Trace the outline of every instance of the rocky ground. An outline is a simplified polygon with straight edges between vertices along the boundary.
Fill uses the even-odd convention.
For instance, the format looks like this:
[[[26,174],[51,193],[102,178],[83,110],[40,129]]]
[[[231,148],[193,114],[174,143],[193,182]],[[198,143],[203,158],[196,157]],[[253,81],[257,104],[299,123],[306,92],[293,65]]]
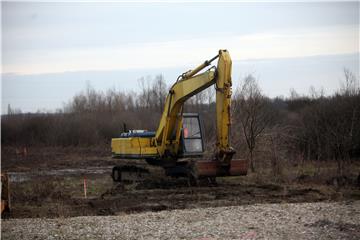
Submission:
[[[212,208],[202,208],[130,214],[125,214],[117,216],[88,216],[68,218],[46,219],[10,219],[2,221],[2,239],[196,239],[200,240],[221,239],[344,239],[360,239],[360,201],[341,202],[295,203],[271,204],[260,204]]]

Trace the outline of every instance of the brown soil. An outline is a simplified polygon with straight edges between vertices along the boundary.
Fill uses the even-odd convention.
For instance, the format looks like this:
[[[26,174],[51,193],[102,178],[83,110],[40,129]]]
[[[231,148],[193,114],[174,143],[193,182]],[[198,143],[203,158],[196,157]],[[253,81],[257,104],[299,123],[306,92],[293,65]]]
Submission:
[[[113,183],[110,175],[112,166],[118,162],[108,157],[101,151],[83,152],[79,150],[72,152],[67,149],[37,149],[38,151],[30,153],[27,158],[22,158],[9,154],[10,150],[6,149],[2,154],[2,162],[3,170],[8,170],[12,180],[10,184],[11,192],[11,218],[58,217],[97,215],[120,215],[125,213],[179,209],[245,205],[259,203],[312,202],[323,201],[356,200],[360,199],[360,190],[354,185],[350,185],[340,188],[331,185],[293,182],[271,183],[265,179],[260,180],[250,176],[240,177],[218,178],[218,186],[190,187],[186,180],[167,178],[161,175],[161,169],[152,169],[153,177],[145,182],[126,185]],[[87,195],[84,199],[83,186],[84,176],[88,186]],[[54,174],[54,170],[67,168],[73,171],[59,171]],[[20,179],[13,177],[21,173],[24,178]],[[85,172],[78,169],[93,169]],[[94,171],[98,168],[102,168],[100,172]]]

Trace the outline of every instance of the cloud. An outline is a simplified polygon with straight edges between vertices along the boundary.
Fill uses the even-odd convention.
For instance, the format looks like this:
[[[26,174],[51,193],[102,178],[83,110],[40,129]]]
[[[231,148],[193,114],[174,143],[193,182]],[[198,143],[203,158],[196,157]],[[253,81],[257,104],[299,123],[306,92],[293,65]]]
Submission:
[[[84,47],[64,49],[55,49],[21,50],[9,52],[3,60],[3,72],[21,74],[35,74],[74,71],[101,70],[120,70],[185,66],[190,68],[215,55],[218,49],[225,48],[229,50],[233,60],[248,60],[303,57],[321,55],[330,55],[354,53],[359,52],[359,25],[341,25],[329,27],[300,29],[295,31],[290,29],[284,30],[245,35],[235,35],[223,33],[217,33],[216,35],[193,39],[162,42],[154,42],[98,47]]]

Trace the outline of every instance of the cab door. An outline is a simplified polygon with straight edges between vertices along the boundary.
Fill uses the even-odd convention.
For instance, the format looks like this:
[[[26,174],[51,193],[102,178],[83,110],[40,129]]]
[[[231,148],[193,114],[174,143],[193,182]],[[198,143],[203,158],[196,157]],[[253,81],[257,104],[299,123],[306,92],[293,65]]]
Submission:
[[[195,156],[199,155],[200,156],[203,154],[204,150],[203,140],[202,133],[202,128],[200,123],[200,119],[198,114],[194,114],[184,113],[183,116],[182,140],[183,142],[183,155],[186,156]]]

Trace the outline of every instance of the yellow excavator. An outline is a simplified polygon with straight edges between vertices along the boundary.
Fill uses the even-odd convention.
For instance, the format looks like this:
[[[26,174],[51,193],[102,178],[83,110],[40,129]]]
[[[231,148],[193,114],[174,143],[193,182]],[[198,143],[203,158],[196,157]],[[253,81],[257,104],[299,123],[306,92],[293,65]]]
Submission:
[[[166,175],[177,177],[186,177],[196,181],[202,178],[206,178],[215,181],[216,177],[223,176],[247,175],[247,161],[243,159],[232,159],[235,152],[230,145],[230,136],[231,117],[230,112],[232,82],[231,78],[232,62],[228,50],[220,50],[217,55],[199,66],[180,75],[177,80],[169,90],[160,122],[156,132],[141,130],[131,130],[123,133],[117,138],[113,138],[111,144],[113,158],[126,159],[145,159],[148,164],[164,167]],[[204,153],[203,130],[198,113],[183,113],[184,104],[187,99],[213,85],[215,85],[216,93],[216,118],[217,138],[215,155],[210,159],[202,159]],[[135,175],[147,174],[148,170],[131,165],[116,166],[113,168],[112,175],[113,180],[119,182],[131,179]],[[210,66],[212,62],[218,58],[217,66]]]

